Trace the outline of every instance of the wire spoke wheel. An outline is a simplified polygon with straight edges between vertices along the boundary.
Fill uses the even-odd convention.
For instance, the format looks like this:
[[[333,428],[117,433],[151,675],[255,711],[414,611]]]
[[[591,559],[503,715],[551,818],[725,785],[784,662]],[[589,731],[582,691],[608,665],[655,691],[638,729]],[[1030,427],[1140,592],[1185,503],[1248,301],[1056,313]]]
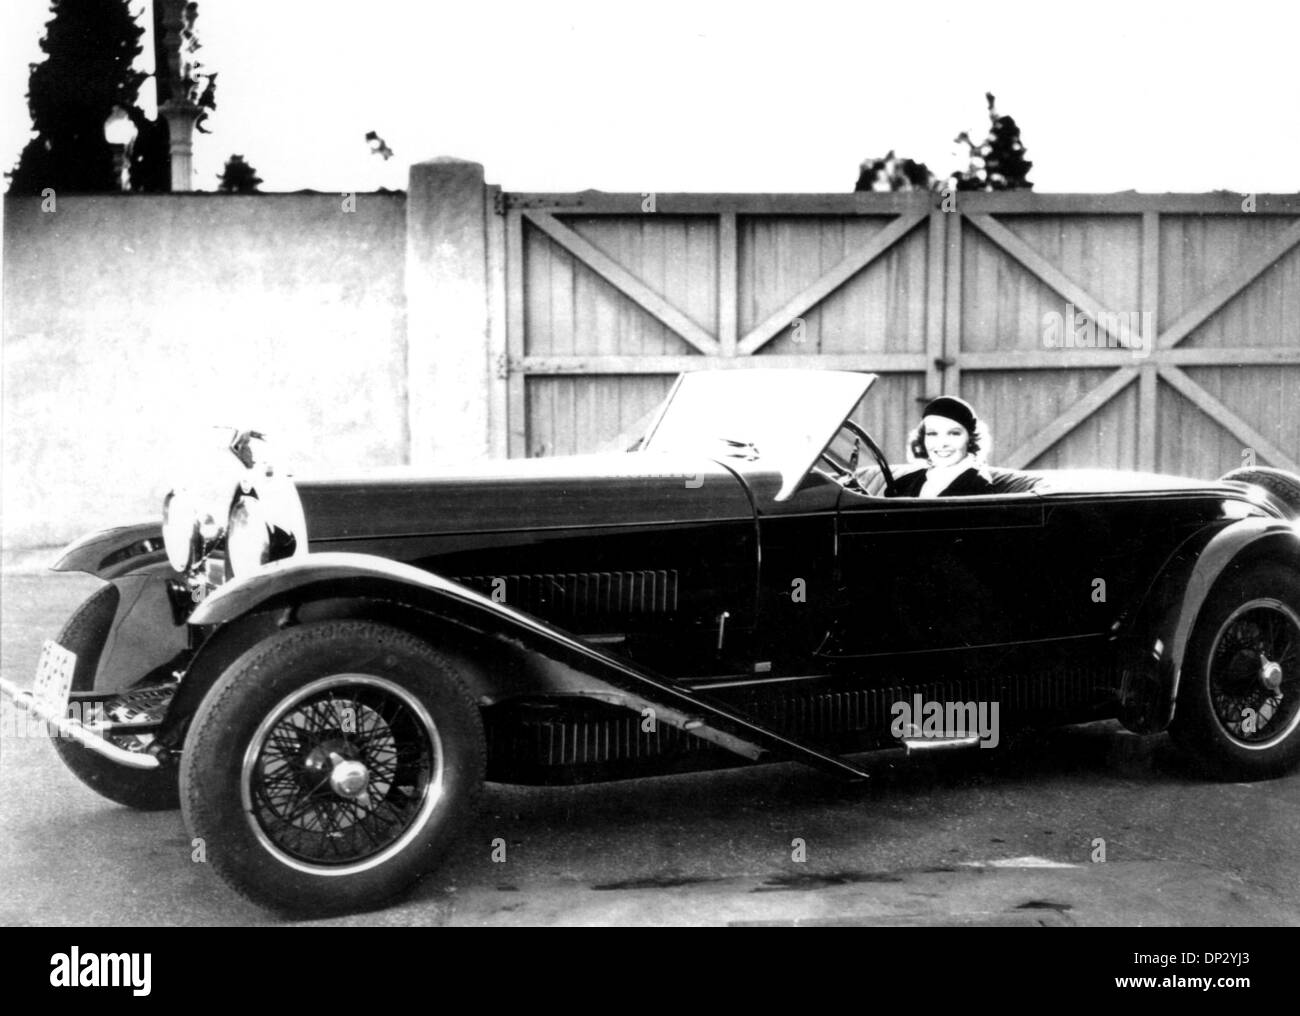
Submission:
[[[283,855],[287,864],[347,868],[372,862],[400,843],[427,810],[436,807],[441,793],[443,764],[441,740],[431,716],[413,696],[391,682],[371,675],[346,674],[327,677],[298,691],[258,728],[245,755],[242,778],[247,813],[256,833],[268,848]]]
[[[317,914],[371,907],[402,893],[441,859],[459,834],[482,784],[486,748],[479,711],[454,664],[423,640],[403,631],[369,621],[324,621],[282,631],[234,663],[207,694],[188,730],[181,770],[182,803],[192,836],[202,838],[210,865],[235,888],[254,901],[287,912]]]
[[[1217,583],[1201,608],[1186,652],[1171,731],[1174,739],[1218,775],[1234,779],[1260,779],[1281,775],[1300,763],[1300,575],[1285,562],[1261,561],[1230,574]]]
[[[1209,662],[1208,689],[1213,715],[1224,731],[1241,746],[1254,749],[1275,745],[1292,733],[1300,722],[1300,616],[1284,602],[1271,598],[1259,598],[1240,605],[1223,623],[1216,637]]]

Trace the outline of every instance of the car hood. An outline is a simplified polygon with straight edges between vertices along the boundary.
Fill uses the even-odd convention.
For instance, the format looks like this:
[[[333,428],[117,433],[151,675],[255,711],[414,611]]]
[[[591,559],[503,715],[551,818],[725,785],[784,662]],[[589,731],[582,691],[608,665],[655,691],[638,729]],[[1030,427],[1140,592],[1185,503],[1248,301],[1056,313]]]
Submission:
[[[727,467],[706,458],[675,454],[629,453],[490,461],[436,471],[400,466],[348,476],[295,478],[302,499],[311,541],[366,537],[695,522],[727,518],[753,518],[753,509],[742,485]]]

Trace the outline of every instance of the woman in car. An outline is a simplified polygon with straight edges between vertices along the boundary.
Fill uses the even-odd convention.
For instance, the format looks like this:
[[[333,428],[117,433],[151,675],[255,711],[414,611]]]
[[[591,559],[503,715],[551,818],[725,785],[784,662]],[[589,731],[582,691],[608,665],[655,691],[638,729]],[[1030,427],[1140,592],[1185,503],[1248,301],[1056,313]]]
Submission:
[[[926,462],[927,466],[896,479],[891,496],[912,497],[968,496],[992,492],[992,482],[984,464],[989,448],[988,430],[968,403],[954,396],[942,396],[933,400],[925,407],[920,424],[911,435],[909,449],[913,458]]]

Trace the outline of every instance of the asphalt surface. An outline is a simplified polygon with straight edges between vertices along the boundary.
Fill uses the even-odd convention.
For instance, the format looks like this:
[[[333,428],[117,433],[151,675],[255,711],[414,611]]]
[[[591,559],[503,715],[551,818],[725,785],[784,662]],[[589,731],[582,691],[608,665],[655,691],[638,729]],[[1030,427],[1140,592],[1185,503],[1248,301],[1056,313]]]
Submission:
[[[1037,734],[995,748],[873,763],[873,779],[850,787],[796,765],[781,765],[572,788],[487,787],[478,817],[446,862],[397,906],[318,923],[353,925],[827,924],[832,925],[1300,925],[1300,774],[1261,783],[1209,783],[1162,737],[1141,738],[1107,722]],[[9,733],[0,742],[0,925],[274,925],[290,923],[243,900],[197,860],[179,812],[136,813],[101,799],[66,771],[46,740]],[[29,686],[43,639],[52,637],[75,606],[99,584],[93,578],[43,573],[40,555],[10,559],[0,578],[0,673]]]

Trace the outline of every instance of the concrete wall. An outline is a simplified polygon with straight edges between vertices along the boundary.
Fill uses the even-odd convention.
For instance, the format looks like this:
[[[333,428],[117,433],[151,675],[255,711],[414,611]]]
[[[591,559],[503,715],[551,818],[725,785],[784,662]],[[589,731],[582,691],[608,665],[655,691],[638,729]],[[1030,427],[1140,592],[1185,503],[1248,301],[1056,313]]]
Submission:
[[[172,473],[194,434],[212,424],[250,425],[268,431],[302,473],[409,461],[406,327],[406,198],[400,194],[358,194],[349,212],[341,195],[192,195],[56,197],[52,211],[38,198],[5,198],[3,389],[3,543],[8,548],[61,543],[87,530],[156,514]]]

